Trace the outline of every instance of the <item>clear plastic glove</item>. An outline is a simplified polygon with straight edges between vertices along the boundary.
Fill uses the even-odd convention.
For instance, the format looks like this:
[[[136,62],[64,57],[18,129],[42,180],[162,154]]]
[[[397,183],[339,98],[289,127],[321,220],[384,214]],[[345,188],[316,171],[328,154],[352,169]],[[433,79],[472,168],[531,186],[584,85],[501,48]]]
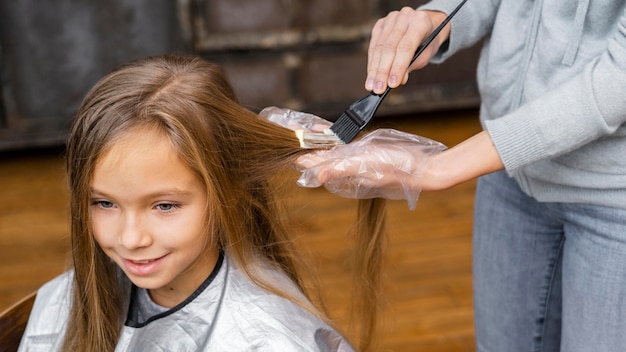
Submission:
[[[261,117],[281,126],[294,130],[304,130],[320,132],[328,128],[332,125],[332,122],[326,120],[315,115],[311,114],[278,107],[271,106],[263,109],[259,114]]]
[[[339,144],[345,143],[335,135],[331,130],[332,122],[326,120],[315,115],[307,113],[295,111],[288,109],[273,107],[267,107],[260,112],[259,116],[281,126],[295,131],[296,136],[300,142],[300,146],[305,149],[312,149],[329,148]]]
[[[318,187],[323,184],[327,190],[334,194],[347,198],[362,199],[376,198],[397,199],[406,199],[410,210],[414,210],[420,191],[419,180],[428,162],[432,156],[446,149],[445,145],[430,139],[391,129],[379,129],[368,134],[361,139],[345,145],[339,145],[327,150],[316,151],[300,157],[297,161],[297,167],[303,173],[297,182],[301,187]]]

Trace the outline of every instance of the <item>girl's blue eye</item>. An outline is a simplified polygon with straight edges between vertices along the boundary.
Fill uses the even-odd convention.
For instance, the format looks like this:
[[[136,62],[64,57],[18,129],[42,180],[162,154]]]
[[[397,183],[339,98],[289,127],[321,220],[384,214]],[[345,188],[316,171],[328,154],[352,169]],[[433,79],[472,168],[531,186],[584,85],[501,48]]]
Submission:
[[[97,201],[94,203],[104,209],[109,209],[114,207],[114,205],[112,202],[106,201]]]
[[[156,208],[161,211],[166,212],[170,212],[174,210],[179,207],[179,205],[170,203],[163,203],[156,205]]]

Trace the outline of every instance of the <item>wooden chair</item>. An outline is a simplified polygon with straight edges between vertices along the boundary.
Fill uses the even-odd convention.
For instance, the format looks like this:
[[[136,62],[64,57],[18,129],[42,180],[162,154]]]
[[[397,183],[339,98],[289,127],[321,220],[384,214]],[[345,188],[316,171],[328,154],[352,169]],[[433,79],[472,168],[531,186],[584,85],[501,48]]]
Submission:
[[[33,292],[0,313],[0,352],[13,352],[17,351],[22,336],[25,330],[28,319],[36,297],[36,292]]]

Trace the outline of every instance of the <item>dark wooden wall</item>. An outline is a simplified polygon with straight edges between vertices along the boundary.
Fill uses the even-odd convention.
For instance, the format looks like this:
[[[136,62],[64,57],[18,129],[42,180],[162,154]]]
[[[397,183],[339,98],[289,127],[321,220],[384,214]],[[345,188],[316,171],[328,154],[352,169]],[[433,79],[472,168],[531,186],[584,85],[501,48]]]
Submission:
[[[243,105],[255,111],[272,105],[310,112],[334,121],[352,101],[365,95],[364,84],[367,46],[373,22],[390,11],[406,5],[415,6],[424,1],[392,0],[123,0],[98,1],[66,0],[51,2],[32,0],[0,1],[0,150],[13,150],[31,147],[63,144],[69,123],[87,90],[102,76],[118,65],[139,57],[173,52],[198,54],[221,65],[230,79]],[[414,73],[408,85],[392,91],[380,108],[378,115],[459,109],[477,106],[479,101],[475,80],[475,68],[478,50],[473,48],[460,53],[444,65],[435,65]]]

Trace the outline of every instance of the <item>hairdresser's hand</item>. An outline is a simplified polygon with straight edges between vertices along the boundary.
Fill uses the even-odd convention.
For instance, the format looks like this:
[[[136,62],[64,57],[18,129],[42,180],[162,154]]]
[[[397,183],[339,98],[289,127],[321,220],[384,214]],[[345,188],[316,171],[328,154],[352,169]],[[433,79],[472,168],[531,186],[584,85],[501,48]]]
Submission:
[[[420,181],[423,172],[431,157],[447,148],[443,144],[426,138],[390,129],[379,129],[368,134],[361,139],[346,145],[340,145],[328,150],[317,151],[300,157],[297,161],[297,166],[302,174],[297,184],[304,187],[316,187],[323,185],[332,193],[349,198],[366,199],[371,198],[406,199],[410,209],[414,209],[417,199],[422,188]]]
[[[279,125],[294,130],[308,130],[317,132],[321,132],[325,129],[329,128],[332,124],[331,122],[312,114],[271,106],[263,109],[259,114],[259,116]]]
[[[449,35],[449,24],[445,26],[439,34],[409,68],[409,64],[417,48],[424,40],[445,18],[446,14],[435,11],[419,11],[406,6],[398,11],[390,12],[386,17],[379,19],[373,27],[368,52],[367,76],[365,84],[366,90],[373,91],[378,94],[383,93],[388,86],[394,88],[407,82],[409,72],[426,66],[430,59],[438,50],[441,44],[446,41]]]

